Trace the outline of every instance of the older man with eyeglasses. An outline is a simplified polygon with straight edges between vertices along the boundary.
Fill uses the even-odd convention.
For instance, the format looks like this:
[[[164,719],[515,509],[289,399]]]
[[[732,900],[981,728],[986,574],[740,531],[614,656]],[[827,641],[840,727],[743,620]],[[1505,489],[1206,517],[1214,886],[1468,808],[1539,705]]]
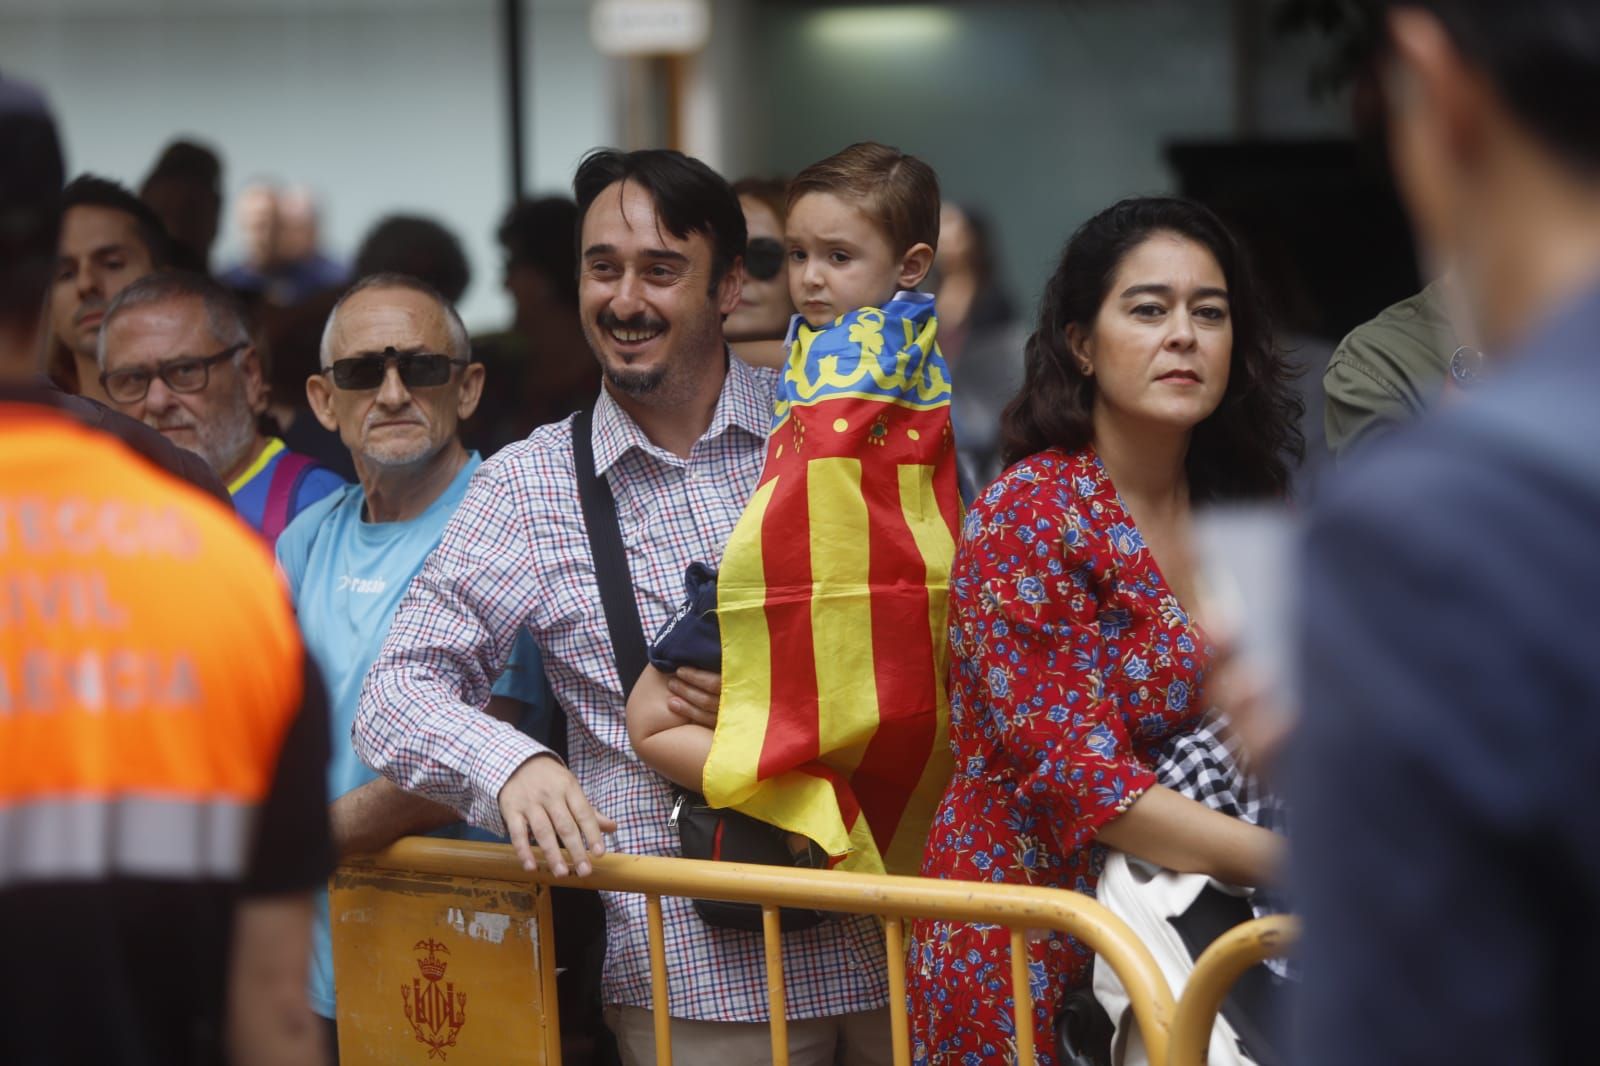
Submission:
[[[288,451],[282,440],[262,434],[257,418],[265,408],[268,392],[239,301],[217,283],[197,274],[164,272],[146,276],[124,288],[107,310],[98,341],[99,381],[113,405],[162,433],[168,440],[201,456],[226,485],[238,513],[272,545],[292,518],[345,483],[339,476],[304,456]]]

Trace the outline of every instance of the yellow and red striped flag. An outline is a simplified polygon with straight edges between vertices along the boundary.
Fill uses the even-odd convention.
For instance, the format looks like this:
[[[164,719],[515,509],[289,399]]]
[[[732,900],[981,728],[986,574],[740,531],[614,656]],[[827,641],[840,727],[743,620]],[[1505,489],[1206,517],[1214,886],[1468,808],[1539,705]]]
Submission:
[[[796,320],[761,479],[726,548],[717,580],[724,686],[713,746],[703,777],[707,799],[816,840],[844,869],[917,874],[933,811],[949,779],[946,616],[947,585],[961,513],[951,421],[949,372],[935,344],[937,325],[931,296],[903,292],[882,308],[862,308],[817,331]]]

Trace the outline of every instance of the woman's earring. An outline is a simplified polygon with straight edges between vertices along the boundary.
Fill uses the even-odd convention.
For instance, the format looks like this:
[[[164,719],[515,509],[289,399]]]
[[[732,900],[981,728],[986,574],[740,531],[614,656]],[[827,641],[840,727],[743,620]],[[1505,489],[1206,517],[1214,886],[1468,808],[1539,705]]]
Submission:
[[[1092,376],[1093,370],[1092,364],[1086,360],[1079,362],[1080,372],[1085,376]]]

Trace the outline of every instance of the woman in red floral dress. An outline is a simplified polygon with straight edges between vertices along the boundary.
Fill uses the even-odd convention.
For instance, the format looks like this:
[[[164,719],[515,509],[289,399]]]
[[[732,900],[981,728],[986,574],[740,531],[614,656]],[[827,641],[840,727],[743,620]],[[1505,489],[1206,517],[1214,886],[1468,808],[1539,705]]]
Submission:
[[[1156,784],[1152,766],[1156,749],[1199,717],[1209,649],[1191,617],[1193,578],[1181,547],[1191,503],[1283,494],[1300,443],[1294,401],[1237,244],[1213,214],[1192,202],[1161,198],[1123,201],[1087,222],[1070,241],[1043,297],[1038,328],[1028,343],[1025,387],[1003,416],[1010,469],[981,496],[966,517],[951,580],[951,741],[957,767],[931,830],[923,876],[1053,886],[1093,895],[1108,845],[1175,870],[1207,873],[1229,883],[1258,884],[1274,865],[1280,844],[1270,832],[1223,815]],[[979,1066],[1013,1061],[1016,1052],[1007,929],[923,920],[914,924],[907,954],[914,1062],[922,1066]],[[1065,992],[1088,984],[1092,955],[1081,943],[1054,934],[1029,948],[1036,1053],[1041,1066],[1053,1064],[1054,1020]]]

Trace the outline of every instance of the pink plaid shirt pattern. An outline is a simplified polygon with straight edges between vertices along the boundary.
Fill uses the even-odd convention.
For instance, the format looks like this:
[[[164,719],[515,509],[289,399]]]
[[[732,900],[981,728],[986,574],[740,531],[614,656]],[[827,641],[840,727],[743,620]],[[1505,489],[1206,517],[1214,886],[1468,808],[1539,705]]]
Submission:
[[[624,853],[674,856],[679,846],[667,823],[672,788],[632,754],[624,718],[625,700],[615,666],[574,478],[570,419],[542,428],[484,462],[435,550],[409,588],[361,697],[352,737],[362,759],[403,787],[449,804],[475,825],[504,834],[496,797],[517,766],[547,748],[481,711],[523,625],[540,646],[554,691],[568,715],[570,765],[591,803],[619,823],[609,846]],[[644,631],[652,633],[682,601],[684,568],[697,559],[715,565],[761,471],[777,376],[732,359],[711,424],[685,460],[655,446],[603,390],[595,412],[593,435],[596,468],[613,490]],[[699,1020],[757,1022],[768,1019],[761,935],[710,928],[681,897],[663,899],[671,1015]],[[815,1018],[880,1008],[888,1002],[882,933],[875,918],[855,916],[783,936],[788,1017]],[[645,904],[639,895],[606,893],[608,945],[603,988],[606,1003],[651,1007]]]

